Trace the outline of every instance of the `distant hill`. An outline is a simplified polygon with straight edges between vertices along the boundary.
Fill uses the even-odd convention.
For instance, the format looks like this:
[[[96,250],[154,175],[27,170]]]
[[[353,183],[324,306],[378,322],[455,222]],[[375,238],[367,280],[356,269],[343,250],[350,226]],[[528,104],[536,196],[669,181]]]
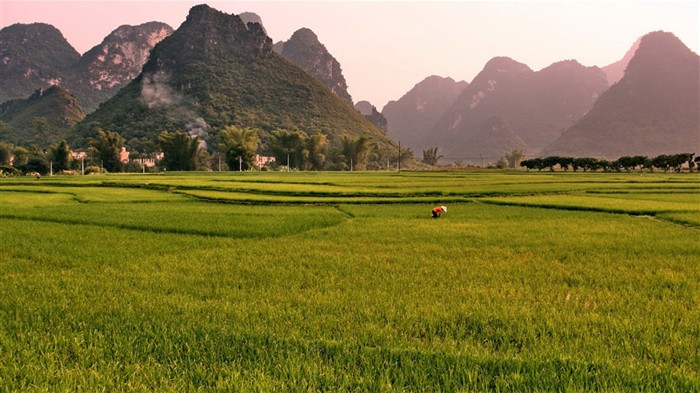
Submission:
[[[442,115],[449,109],[456,99],[469,84],[464,81],[457,82],[448,77],[430,76],[417,84],[408,92],[398,100],[387,103],[382,110],[382,114],[386,117],[390,136],[395,140],[400,140],[402,145],[412,148],[416,154],[423,150],[437,146],[431,141],[426,139]]]
[[[590,111],[543,151],[543,155],[589,156],[613,159],[628,155],[639,155],[654,156],[662,154],[691,153],[700,153],[700,58],[671,33],[659,31],[647,34],[642,39],[621,80],[602,95]]]
[[[274,45],[274,50],[281,54],[292,62],[300,67],[320,82],[334,93],[350,106],[353,107],[353,101],[351,96],[347,90],[347,84],[342,72],[340,63],[331,55],[323,44],[318,39],[317,35],[311,30],[307,28],[301,28],[294,33],[288,41],[284,42],[279,42]]]
[[[492,163],[499,158],[503,157],[514,150],[526,150],[526,144],[512,128],[505,118],[498,116],[488,118],[477,131],[469,135],[469,139],[464,140],[461,144],[452,149],[445,149],[448,151],[457,151],[469,157],[473,157],[470,161],[481,166]]]
[[[42,23],[16,24],[3,28],[0,32],[0,57],[2,61],[2,72],[0,72],[0,103],[12,99],[26,99],[37,89],[59,84],[63,84],[73,79],[72,68],[80,59],[80,55],[67,41],[59,30],[50,25]]]
[[[573,60],[561,61],[539,71],[535,72],[526,65],[505,57],[498,57],[491,60],[462,93],[440,119],[424,142],[439,146],[447,160],[477,163],[484,161],[490,164],[512,150],[512,143],[505,139],[500,149],[490,141],[489,147],[495,154],[480,151],[476,142],[472,143],[488,126],[494,117],[504,119],[517,137],[525,143],[525,153],[535,154],[558,137],[564,129],[570,126],[588,111],[598,97],[608,86],[605,74],[598,67],[585,67]]]
[[[76,98],[59,86],[53,86],[46,89],[39,89],[27,99],[10,100],[0,104],[0,121],[6,123],[5,131],[0,139],[16,144],[24,145],[35,144],[45,147],[55,142],[68,138],[73,127],[86,116],[83,112]]]
[[[612,85],[616,83],[624,76],[624,72],[639,46],[641,39],[640,37],[619,61],[613,63],[606,66],[602,67],[602,69],[605,73],[607,77],[609,85]]]
[[[392,141],[357,112],[303,70],[272,50],[272,41],[257,23],[244,24],[240,17],[223,13],[205,5],[192,7],[184,23],[173,33],[155,46],[148,61],[138,77],[84,120],[78,128],[77,140],[92,136],[95,126],[118,132],[128,140],[132,138],[148,138],[152,140],[163,130],[187,130],[192,135],[199,135],[212,143],[220,129],[229,125],[263,129],[263,141],[275,128],[298,129],[310,133],[319,131],[327,134],[331,144],[339,145],[342,135],[356,137],[367,133],[383,147],[392,146]]]
[[[385,133],[388,133],[388,127],[387,120],[377,109],[374,105],[367,101],[358,101],[354,106],[355,110],[361,113],[367,120]]]

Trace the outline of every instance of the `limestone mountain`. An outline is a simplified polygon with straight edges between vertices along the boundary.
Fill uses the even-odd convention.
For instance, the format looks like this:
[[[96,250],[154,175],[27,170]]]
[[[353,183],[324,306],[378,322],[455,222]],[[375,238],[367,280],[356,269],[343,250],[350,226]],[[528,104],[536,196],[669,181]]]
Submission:
[[[37,89],[45,89],[54,85],[59,85],[76,97],[86,112],[91,112],[102,102],[114,95],[119,89],[138,75],[153,46],[173,31],[166,23],[150,22],[137,26],[121,26],[108,35],[102,42],[81,56],[65,39],[58,29],[50,25],[37,23],[27,25],[17,24],[2,29],[0,43],[0,56],[3,60],[3,68],[0,74],[0,102],[12,99],[24,99]]]
[[[498,116],[488,118],[477,131],[469,135],[469,139],[467,139],[453,149],[447,151],[459,151],[462,156],[469,157],[473,157],[472,162],[477,163],[482,166],[493,162],[495,157],[497,159],[514,150],[524,150],[526,146],[525,142],[520,137],[511,127],[505,118]]]
[[[393,143],[383,133],[303,70],[272,50],[272,42],[258,23],[244,24],[240,17],[223,13],[205,5],[192,7],[186,19],[178,29],[155,46],[140,75],[86,118],[78,127],[79,139],[91,136],[96,126],[118,132],[127,139],[144,137],[153,140],[163,130],[185,130],[201,136],[208,142],[214,142],[216,134],[225,126],[253,127],[263,131],[263,142],[275,128],[298,129],[310,133],[318,131],[326,134],[331,144],[339,144],[342,136],[356,137],[368,133],[373,140],[386,147]]]
[[[77,99],[60,86],[53,86],[46,89],[39,89],[27,99],[8,100],[0,105],[0,121],[4,122],[3,135],[0,135],[0,139],[16,144],[24,145],[35,144],[46,147],[55,142],[69,137],[72,128],[85,117]]]
[[[369,102],[364,100],[362,101],[358,101],[354,106],[355,110],[359,112],[369,121],[374,125],[385,133],[388,133],[388,123],[386,118],[378,111],[376,107]]]
[[[72,78],[72,66],[80,59],[80,55],[67,41],[59,30],[50,25],[42,23],[22,24],[17,23],[0,30],[0,59],[2,59],[2,72],[0,72],[0,102],[15,99],[25,99],[33,93],[36,89],[64,83]]]
[[[639,38],[619,61],[610,64],[606,66],[602,67],[602,69],[605,73],[607,77],[609,85],[612,85],[616,83],[624,76],[624,72],[637,50],[641,41],[641,38]]]
[[[416,153],[435,146],[426,137],[436,124],[444,113],[449,109],[456,99],[469,84],[463,80],[458,82],[448,77],[430,76],[417,84],[401,98],[395,101],[391,101],[384,106],[382,113],[388,122],[389,134],[394,140],[400,140],[402,145],[412,148]]]
[[[604,93],[587,114],[562,134],[560,138],[542,151],[542,155],[588,156],[616,159],[621,156],[636,155],[656,156],[661,154],[700,153],[700,57],[686,46],[672,33],[660,31],[644,35],[621,80]]]
[[[307,28],[301,28],[294,33],[288,41],[275,44],[274,49],[279,53],[311,75],[334,93],[352,107],[353,103],[351,95],[347,92],[347,84],[342,72],[341,65],[329,52],[323,44],[319,42],[317,35],[311,30]]]
[[[75,66],[75,73],[77,80],[71,83],[72,87],[80,97],[86,112],[92,112],[99,104],[112,96],[122,87],[138,76],[149,55],[152,48],[159,42],[174,31],[168,24],[157,22],[149,22],[136,26],[124,25],[119,27],[112,32],[98,45],[86,52]]]
[[[510,143],[504,142],[500,153],[492,155],[483,152],[477,156],[471,149],[465,149],[465,142],[475,140],[495,117],[503,118],[525,145],[526,154],[535,154],[558,137],[564,129],[570,126],[588,111],[598,97],[608,86],[605,74],[597,67],[585,67],[573,60],[562,61],[536,72],[526,65],[505,57],[498,57],[489,61],[485,67],[455,101],[440,119],[427,140],[442,149],[447,160],[477,163],[483,161],[494,162],[510,151]]]

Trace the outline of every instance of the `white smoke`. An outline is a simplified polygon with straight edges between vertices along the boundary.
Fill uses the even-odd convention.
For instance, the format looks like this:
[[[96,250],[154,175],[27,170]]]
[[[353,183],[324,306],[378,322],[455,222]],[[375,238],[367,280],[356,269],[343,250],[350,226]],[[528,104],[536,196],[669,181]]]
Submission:
[[[176,92],[166,83],[169,78],[167,74],[161,70],[153,74],[144,74],[141,83],[141,97],[144,104],[149,108],[154,108],[159,106],[172,105],[182,102],[183,96]]]
[[[192,111],[186,104],[186,99],[182,94],[174,90],[171,86],[167,84],[169,77],[164,71],[158,71],[153,74],[145,74],[142,79],[141,86],[141,97],[142,101],[149,109],[166,106],[170,107],[177,116],[178,119],[184,124],[189,135],[193,138],[199,136],[204,148],[206,146],[206,140],[209,135],[208,131],[209,127],[205,120]]]
[[[198,136],[200,139],[200,143],[204,149],[207,147],[206,140],[209,135],[208,131],[209,127],[205,120],[192,112],[191,110],[187,109],[188,113],[186,115],[188,119],[185,126],[189,135],[193,138]]]

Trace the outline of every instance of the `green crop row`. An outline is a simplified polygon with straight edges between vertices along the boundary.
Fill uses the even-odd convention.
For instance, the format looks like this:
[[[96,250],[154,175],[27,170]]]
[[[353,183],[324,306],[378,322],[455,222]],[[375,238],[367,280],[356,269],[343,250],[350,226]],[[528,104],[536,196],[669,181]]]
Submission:
[[[645,194],[641,195],[627,194],[578,194],[542,195],[489,198],[483,198],[482,201],[487,203],[550,208],[559,208],[573,210],[587,210],[640,215],[656,215],[660,213],[675,212],[700,212],[700,194],[672,193],[674,194]]]

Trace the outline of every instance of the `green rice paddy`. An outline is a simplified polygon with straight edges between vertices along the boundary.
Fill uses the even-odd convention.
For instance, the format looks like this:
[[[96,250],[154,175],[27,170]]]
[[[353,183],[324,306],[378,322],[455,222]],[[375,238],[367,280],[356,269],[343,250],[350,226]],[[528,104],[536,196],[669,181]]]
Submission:
[[[184,173],[0,179],[0,391],[414,391],[419,392],[540,391],[700,392],[700,176],[693,174],[514,173],[482,172],[326,173]],[[434,205],[448,205],[448,212],[436,221],[429,216]]]

